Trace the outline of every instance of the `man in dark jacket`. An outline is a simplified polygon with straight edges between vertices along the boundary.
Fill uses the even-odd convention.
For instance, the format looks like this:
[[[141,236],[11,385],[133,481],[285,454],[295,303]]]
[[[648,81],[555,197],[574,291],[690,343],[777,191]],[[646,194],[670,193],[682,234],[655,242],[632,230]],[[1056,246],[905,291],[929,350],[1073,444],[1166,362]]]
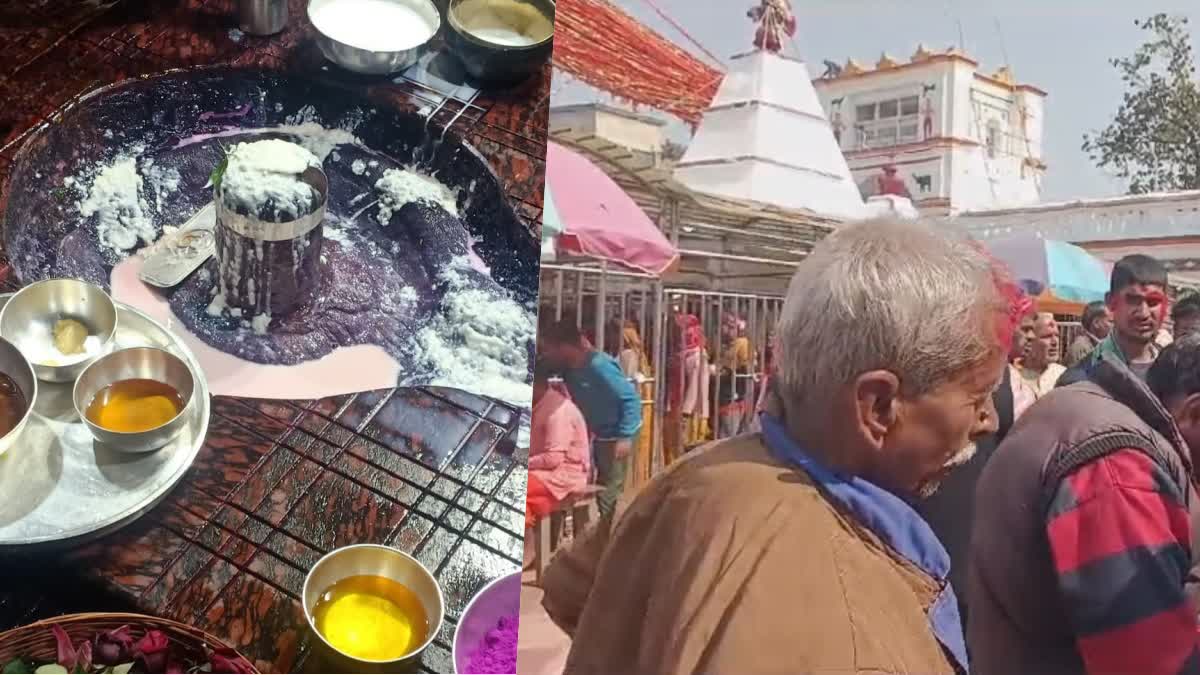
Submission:
[[[1063,363],[1068,368],[1075,366],[1089,356],[1111,332],[1112,322],[1111,312],[1104,301],[1097,301],[1088,304],[1085,308],[1081,320],[1082,330],[1068,347]]]
[[[1192,525],[1189,513],[1196,506],[1191,451],[1200,441],[1200,337],[1189,337],[1168,348],[1148,371],[1145,383],[1112,353],[1099,356],[1087,381],[1056,390],[1028,411],[988,462],[978,485],[968,584],[971,618],[967,630],[974,674],[1200,673],[1200,626],[1190,598]]]
[[[1123,257],[1113,268],[1106,303],[1113,316],[1113,326],[1111,332],[1088,357],[1065,372],[1058,381],[1058,386],[1065,386],[1088,379],[1103,357],[1107,355],[1121,362],[1142,380],[1160,351],[1155,341],[1164,321],[1169,304],[1167,294],[1168,272],[1161,262],[1149,256],[1136,254]]]

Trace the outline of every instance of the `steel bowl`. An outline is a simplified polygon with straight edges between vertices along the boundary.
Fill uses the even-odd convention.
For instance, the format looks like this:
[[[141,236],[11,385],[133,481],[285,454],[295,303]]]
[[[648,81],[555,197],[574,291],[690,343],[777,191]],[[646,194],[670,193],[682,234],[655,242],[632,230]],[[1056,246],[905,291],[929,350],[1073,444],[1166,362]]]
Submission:
[[[109,349],[117,326],[117,310],[110,296],[98,286],[74,279],[51,279],[30,285],[13,295],[0,312],[0,336],[14,344],[31,364],[38,379],[56,383],[71,382]],[[53,355],[53,326],[59,319],[74,319],[87,327],[90,336],[98,337],[100,344],[96,352],[64,358]]]
[[[397,45],[398,49],[387,51],[377,51],[349,43],[346,35],[333,36],[328,33],[319,18],[314,19],[322,10],[348,0],[310,0],[307,9],[309,21],[315,28],[317,45],[326,58],[340,66],[353,72],[370,75],[384,75],[404,70],[417,62],[441,26],[441,15],[432,0],[383,0],[411,9],[428,24],[431,30],[427,38],[411,45]]]
[[[0,438],[0,456],[16,444],[32,413],[38,390],[38,379],[31,364],[16,346],[0,337],[0,372],[6,375],[13,380],[25,398],[25,409],[20,419],[14,428]]]
[[[482,644],[488,633],[496,627],[502,617],[520,614],[521,572],[515,573],[493,580],[476,593],[465,609],[458,623],[453,640],[453,660],[456,673],[465,673],[475,650]]]
[[[510,85],[521,82],[540,70],[552,54],[555,13],[555,0],[450,0],[447,10],[447,26],[446,41],[452,51],[462,62],[467,72],[475,79],[489,84]],[[522,36],[528,43],[518,45],[502,38],[508,34]]]
[[[359,544],[334,550],[322,557],[308,573],[302,591],[303,608],[310,627],[329,650],[356,664],[379,666],[392,666],[406,662],[420,654],[434,641],[444,620],[444,601],[440,586],[430,571],[414,558],[394,548],[371,544]],[[388,661],[363,660],[342,652],[328,642],[317,628],[314,613],[317,602],[322,593],[342,579],[358,575],[381,576],[400,583],[415,593],[425,609],[428,623],[428,637],[423,643],[397,659]]]
[[[154,347],[137,347],[115,351],[95,361],[80,376],[74,385],[73,398],[75,410],[95,440],[116,451],[131,453],[146,453],[161,448],[174,439],[186,425],[194,402],[195,376],[185,361],[165,350]],[[164,383],[176,389],[184,402],[184,407],[174,418],[156,428],[139,432],[120,432],[108,430],[93,423],[87,418],[86,410],[96,395],[104,387],[126,379],[148,379]]]

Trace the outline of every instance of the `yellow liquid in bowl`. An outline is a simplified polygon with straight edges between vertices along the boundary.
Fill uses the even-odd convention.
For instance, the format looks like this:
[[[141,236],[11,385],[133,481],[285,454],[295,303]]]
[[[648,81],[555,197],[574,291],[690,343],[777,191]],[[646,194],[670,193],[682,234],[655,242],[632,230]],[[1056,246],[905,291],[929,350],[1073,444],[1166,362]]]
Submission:
[[[359,575],[340,580],[321,594],[314,608],[314,622],[319,633],[337,650],[356,659],[371,661],[387,661],[401,658],[425,642],[429,628],[425,608],[415,593],[403,585],[388,578],[371,575]]]
[[[128,433],[143,432],[162,426],[176,417],[184,409],[184,401],[178,391],[166,383],[145,379],[129,379],[116,382],[103,388],[94,396],[85,413],[89,421],[109,431]]]

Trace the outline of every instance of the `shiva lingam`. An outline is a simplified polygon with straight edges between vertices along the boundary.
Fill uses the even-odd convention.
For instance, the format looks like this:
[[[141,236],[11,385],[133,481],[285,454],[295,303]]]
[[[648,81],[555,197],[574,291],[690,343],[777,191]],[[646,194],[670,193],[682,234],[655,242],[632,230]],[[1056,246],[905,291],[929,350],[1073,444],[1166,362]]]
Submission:
[[[273,139],[235,145],[214,178],[215,242],[218,276],[215,295],[208,314],[219,315],[226,312],[249,323],[256,333],[265,333],[273,317],[285,316],[310,302],[318,292],[320,262],[329,182],[317,157],[301,146],[282,140]]]

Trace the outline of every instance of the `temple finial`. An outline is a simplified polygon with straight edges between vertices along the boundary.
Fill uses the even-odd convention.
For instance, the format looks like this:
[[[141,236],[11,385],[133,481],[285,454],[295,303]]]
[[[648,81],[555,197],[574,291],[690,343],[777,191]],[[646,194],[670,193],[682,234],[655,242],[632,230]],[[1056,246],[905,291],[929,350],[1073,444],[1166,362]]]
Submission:
[[[757,24],[754,40],[754,46],[758,49],[774,53],[778,53],[782,51],[785,39],[792,37],[795,33],[796,27],[796,21],[791,9],[789,0],[760,0],[759,4],[753,7],[747,12],[747,16]]]

